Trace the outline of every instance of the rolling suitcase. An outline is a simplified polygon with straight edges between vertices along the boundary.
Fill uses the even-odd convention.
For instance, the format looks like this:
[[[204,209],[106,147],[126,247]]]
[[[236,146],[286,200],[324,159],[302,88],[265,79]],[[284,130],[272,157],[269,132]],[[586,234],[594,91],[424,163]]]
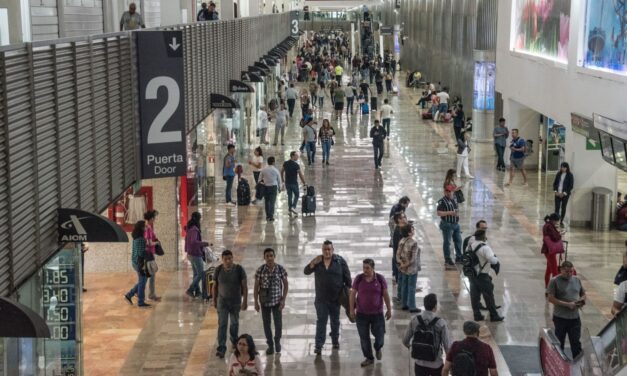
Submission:
[[[306,189],[306,193],[302,199],[302,212],[303,216],[308,215],[315,215],[316,205],[315,187],[309,185]]]
[[[212,266],[203,272],[201,291],[203,300],[207,301],[211,299],[212,288],[213,284],[213,276],[215,271],[215,267]]]
[[[238,183],[237,192],[237,204],[241,206],[243,206],[250,205],[251,199],[250,192],[250,188],[249,184],[245,178],[240,178]]]
[[[371,99],[371,107],[372,111],[376,111],[378,107],[377,99],[379,98],[372,96]]]
[[[369,105],[367,103],[363,103],[361,106],[361,111],[363,115],[369,114]]]

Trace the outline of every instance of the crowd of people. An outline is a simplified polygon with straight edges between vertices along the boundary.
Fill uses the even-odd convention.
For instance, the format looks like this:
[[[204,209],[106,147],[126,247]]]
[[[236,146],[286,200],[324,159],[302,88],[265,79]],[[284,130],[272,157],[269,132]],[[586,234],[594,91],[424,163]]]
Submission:
[[[363,258],[360,272],[353,276],[345,259],[337,253],[331,240],[324,240],[320,253],[304,266],[303,275],[314,275],[316,323],[314,353],[319,357],[326,342],[329,324],[332,351],[340,348],[340,316],[343,309],[348,319],[356,324],[363,356],[362,367],[367,367],[382,359],[386,321],[391,320],[394,302],[402,311],[417,315],[399,317],[410,320],[401,342],[410,350],[416,375],[466,375],[471,368],[479,375],[498,375],[492,347],[479,339],[480,322],[487,319],[481,311],[487,311],[491,322],[503,322],[494,293],[494,281],[500,270],[500,262],[488,241],[488,224],[486,220],[477,221],[473,234],[462,240],[459,208],[464,201],[463,188],[455,179],[473,179],[468,161],[471,150],[472,119],[465,116],[463,105],[450,97],[448,88],[428,82],[427,87],[417,105],[432,107],[427,113],[435,121],[451,122],[457,145],[457,167],[447,171],[435,212],[443,239],[443,256],[446,269],[457,270],[468,279],[473,320],[463,323],[464,340],[453,342],[447,321],[437,315],[439,304],[437,294],[431,293],[424,296],[421,309],[416,301],[418,275],[421,271],[421,247],[416,238],[416,224],[405,214],[412,200],[407,196],[402,196],[389,212],[389,245],[392,249],[392,291],[383,275],[377,272],[373,258]],[[261,104],[257,117],[260,144],[247,161],[255,181],[255,204],[263,199],[266,221],[273,222],[278,192],[286,190],[289,216],[298,216],[299,184],[306,185],[298,151],[292,151],[279,168],[275,156],[263,156],[270,122],[275,121],[273,145],[284,144],[284,134],[295,114],[296,103],[300,102],[301,152],[305,154],[307,166],[315,165],[317,146],[322,148],[322,166],[329,166],[335,141],[334,121],[341,122],[343,116],[365,115],[369,105],[379,111],[369,132],[373,147],[374,169],[381,168],[386,139],[390,137],[393,108],[386,97],[380,109],[376,100],[383,92],[394,93],[397,63],[389,53],[384,57],[352,56],[348,45],[349,39],[341,32],[317,33],[304,42],[278,87],[276,109]],[[573,358],[581,353],[579,309],[586,303],[586,293],[571,261],[566,260],[567,244],[563,238],[567,204],[574,185],[574,177],[565,161],[554,178],[555,210],[545,218],[541,252],[546,259],[545,283],[547,300],[554,305],[553,320],[556,335],[563,349],[568,335]],[[232,251],[224,250],[214,271],[211,297],[218,316],[216,356],[224,359],[230,342],[233,351],[228,362],[229,374],[264,374],[252,335],[239,333],[239,313],[248,309],[248,286],[246,269],[234,261]],[[289,290],[288,273],[278,262],[273,248],[264,248],[262,264],[254,272],[253,302],[255,311],[260,312],[266,344],[266,356],[282,352],[283,314]],[[136,224],[133,232],[132,265],[137,274],[137,282],[124,297],[131,305],[136,296],[138,307],[149,307],[144,290],[149,285],[149,299],[159,302],[154,283],[159,242],[154,230],[156,212],[152,211]],[[518,171],[527,185],[524,163],[529,146],[516,129],[508,129],[502,117],[493,132],[497,171],[506,171],[504,154],[509,142],[510,156],[508,187]],[[194,212],[186,227],[185,249],[193,271],[192,281],[185,293],[193,299],[200,298],[209,243],[202,239],[200,213]],[[222,165],[227,204],[235,205],[232,195],[233,183],[241,178],[234,144],[229,144]],[[617,292],[611,312],[619,312],[627,298],[627,252],[621,278],[617,275]],[[627,205],[618,205],[617,213],[625,221],[618,227],[627,229]],[[327,103],[332,111],[332,118],[323,118],[319,127],[317,119]],[[214,14],[205,15],[203,6],[198,16],[213,20]],[[370,86],[374,82],[377,98]]]

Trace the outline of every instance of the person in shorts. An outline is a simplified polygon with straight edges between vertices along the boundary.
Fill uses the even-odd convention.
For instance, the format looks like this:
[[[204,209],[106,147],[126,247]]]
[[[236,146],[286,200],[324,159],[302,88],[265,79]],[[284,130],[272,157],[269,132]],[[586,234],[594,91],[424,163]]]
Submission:
[[[518,129],[512,129],[511,133],[512,135],[512,140],[510,144],[511,155],[510,156],[510,174],[508,183],[505,184],[505,186],[510,186],[513,180],[516,169],[520,171],[523,177],[523,186],[527,186],[527,177],[526,173],[524,169],[524,163],[526,146],[526,142],[523,138],[519,137],[519,133]]]

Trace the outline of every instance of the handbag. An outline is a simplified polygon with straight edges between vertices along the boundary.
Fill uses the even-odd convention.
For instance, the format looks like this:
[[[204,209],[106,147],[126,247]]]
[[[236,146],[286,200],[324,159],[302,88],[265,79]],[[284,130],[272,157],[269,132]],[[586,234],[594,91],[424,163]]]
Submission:
[[[553,241],[548,235],[543,236],[543,240],[547,247],[549,256],[550,255],[552,255],[564,253],[564,244],[562,240],[557,241]]]
[[[164,251],[160,244],[161,243],[156,243],[155,246],[155,254],[159,256],[164,256]]]
[[[146,261],[146,268],[149,274],[152,276],[156,274],[158,270],[158,266],[155,260],[150,260],[152,261]]]
[[[202,257],[204,262],[209,264],[215,262],[219,260],[219,258],[213,250],[209,247],[203,247],[203,255]]]
[[[465,202],[465,200],[463,192],[460,190],[455,190],[454,193],[457,203],[460,204],[464,202]]]
[[[148,278],[152,276],[152,274],[150,274],[150,270],[148,266],[149,261],[145,259],[143,259],[143,260],[141,263],[140,272]]]

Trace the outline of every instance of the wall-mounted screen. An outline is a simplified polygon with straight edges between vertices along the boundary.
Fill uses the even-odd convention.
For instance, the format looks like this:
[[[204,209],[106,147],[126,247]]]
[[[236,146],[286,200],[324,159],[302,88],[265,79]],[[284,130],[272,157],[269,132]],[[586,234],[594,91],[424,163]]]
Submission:
[[[602,132],[598,132],[600,133],[600,137],[602,154],[603,159],[612,164],[615,164],[613,148],[612,149],[611,137],[609,134]]]
[[[473,108],[476,110],[484,110],[493,111],[495,103],[495,76],[496,64],[493,62],[475,62],[474,79]]]
[[[584,45],[584,49],[585,53],[583,63],[584,67],[595,69],[604,70],[621,74],[627,75],[627,5],[625,1],[607,0],[588,0],[586,7]]]
[[[513,37],[512,50],[528,53],[561,61],[567,62],[569,35],[571,0],[514,0],[513,18],[512,24],[515,28],[512,33]]]

